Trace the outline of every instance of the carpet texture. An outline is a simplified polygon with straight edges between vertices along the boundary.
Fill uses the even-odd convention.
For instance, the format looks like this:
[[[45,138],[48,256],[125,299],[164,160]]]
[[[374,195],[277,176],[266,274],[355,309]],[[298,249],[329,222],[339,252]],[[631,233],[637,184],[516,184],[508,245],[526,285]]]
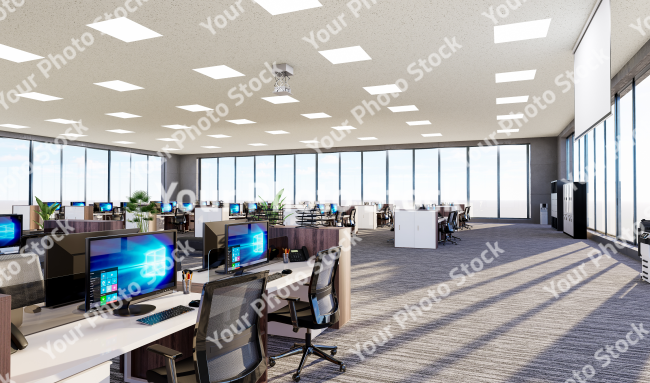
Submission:
[[[598,245],[588,240],[575,240],[546,226],[522,224],[475,224],[474,229],[458,232],[459,244],[443,246],[437,250],[397,249],[388,241],[395,234],[385,229],[359,232],[360,242],[352,249],[352,319],[342,330],[328,330],[314,340],[316,344],[339,345],[338,357],[347,364],[347,373],[340,373],[337,366],[312,356],[302,374],[302,382],[516,382],[647,382],[650,378],[650,336],[645,329],[650,330],[650,285],[639,280],[640,260],[619,254],[597,258]],[[280,360],[269,371],[269,382],[289,382],[300,358],[295,356]],[[293,339],[271,336],[269,340],[269,354],[276,355],[292,347]],[[121,382],[121,376],[115,368],[111,382]]]

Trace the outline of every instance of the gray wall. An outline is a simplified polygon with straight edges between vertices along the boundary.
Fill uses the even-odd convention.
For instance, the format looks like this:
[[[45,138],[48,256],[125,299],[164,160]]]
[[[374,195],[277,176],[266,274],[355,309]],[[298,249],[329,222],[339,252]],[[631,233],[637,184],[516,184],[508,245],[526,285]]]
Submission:
[[[550,182],[558,178],[558,137],[546,137],[544,138],[512,139],[499,140],[499,144],[503,145],[514,144],[530,144],[530,170],[531,220],[519,220],[516,222],[529,223],[539,223],[539,211],[541,202],[550,205]],[[165,169],[168,174],[165,178],[167,191],[171,182],[179,182],[179,186],[172,196],[172,200],[176,198],[177,191],[185,189],[198,193],[198,159],[204,158],[261,155],[269,155],[314,153],[313,149],[298,149],[294,150],[222,153],[195,155],[172,155],[172,159],[168,161],[169,165]],[[430,148],[478,146],[478,141],[466,141],[464,142],[452,142],[419,144],[372,146],[336,148],[322,152],[364,151],[377,150],[417,149]]]

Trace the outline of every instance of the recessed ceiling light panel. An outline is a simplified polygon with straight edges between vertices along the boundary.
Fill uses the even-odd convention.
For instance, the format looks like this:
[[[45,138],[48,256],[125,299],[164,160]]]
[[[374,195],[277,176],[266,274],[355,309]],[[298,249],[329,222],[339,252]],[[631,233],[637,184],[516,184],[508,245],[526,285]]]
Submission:
[[[134,142],[124,141],[114,141],[114,143],[119,144],[134,144]]]
[[[495,74],[495,79],[496,83],[501,83],[523,81],[534,80],[536,74],[536,70],[527,70],[523,71],[499,73]]]
[[[431,125],[431,122],[429,120],[425,120],[423,121],[411,121],[406,123],[410,126],[430,125]]]
[[[194,112],[211,111],[212,109],[196,104],[193,105],[179,106],[176,107],[182,109],[192,112]]]
[[[248,124],[252,124],[256,123],[256,122],[245,119],[240,119],[238,120],[225,120],[228,122],[239,125]]]
[[[503,25],[498,26],[494,26],[494,40],[495,44],[502,43],[534,39],[543,38],[547,36],[551,21],[550,17],[549,19]]]
[[[388,107],[388,109],[392,111],[394,113],[403,112],[418,111],[419,109],[414,105],[407,105],[409,106],[404,106]]]
[[[307,140],[305,141],[300,141],[301,143],[310,144],[316,144],[320,142],[317,140]]]
[[[0,127],[3,127],[15,129],[25,129],[30,127],[17,125],[11,124],[0,124]]]
[[[339,131],[346,130],[354,130],[357,128],[350,126],[339,126],[337,127],[332,127],[332,129],[339,130]]]
[[[144,88],[122,81],[118,80],[113,80],[115,81],[111,81],[96,83],[94,84],[96,85],[121,92],[128,91],[144,89]]]
[[[185,126],[181,125],[177,125],[176,124],[172,125],[164,125],[163,127],[177,130],[186,129],[190,129],[190,127]]]
[[[245,75],[225,65],[218,65],[220,66],[207,67],[203,68],[193,69],[193,70],[216,80],[221,79],[237,77],[245,76]]]
[[[76,133],[62,133],[59,135],[70,137],[76,138],[77,137],[84,137],[87,135],[84,135]]]
[[[172,138],[158,138],[157,140],[169,142],[174,141],[176,141],[176,139]]]
[[[50,120],[45,120],[48,122],[52,122],[62,124],[77,124],[78,122],[76,121],[64,119],[52,119]]]
[[[271,134],[276,135],[284,134],[288,134],[290,133],[282,130],[278,130],[276,131],[267,131],[265,132]]]
[[[497,120],[507,120],[520,119],[524,118],[524,115],[520,113],[520,114],[501,115],[497,116]]]
[[[112,130],[107,130],[107,132],[115,133],[120,134],[126,134],[133,133],[135,132],[131,131],[120,129],[116,129]]]
[[[402,92],[401,90],[397,85],[393,84],[388,84],[390,85],[375,86],[367,87],[362,88],[365,89],[369,94],[374,95],[396,93]]]
[[[497,98],[496,100],[496,105],[507,104],[524,103],[528,102],[529,98],[529,96],[518,96],[516,97],[511,97]]]
[[[299,100],[297,100],[289,96],[284,96],[266,97],[262,97],[262,99],[272,103],[275,104],[279,104],[292,103],[299,102]]]
[[[273,16],[298,11],[320,7],[323,5],[317,0],[255,0],[255,2],[263,8]]]
[[[222,135],[224,134],[220,134],[216,135],[208,135],[209,137],[218,138],[229,138],[232,136]]]
[[[61,100],[62,98],[57,97],[43,94],[35,92],[31,92],[27,93],[19,94],[17,96],[45,102],[48,101]]]
[[[440,133],[431,133],[429,134],[422,134],[422,137],[439,137],[443,135]]]
[[[202,146],[202,148],[211,149],[217,149],[221,147],[213,146]]]
[[[141,117],[141,116],[128,113],[124,112],[119,112],[115,113],[107,113],[106,115],[120,118],[124,119],[137,118]]]
[[[508,129],[504,130],[497,130],[497,133],[515,133],[519,132],[519,129]]]
[[[302,116],[303,116],[310,119],[317,119],[326,118],[330,118],[332,117],[325,113],[313,113],[309,114],[302,114]]]
[[[19,63],[31,61],[44,58],[43,57],[18,49],[1,44],[0,45],[0,58],[14,62]]]
[[[322,55],[333,64],[338,64],[354,62],[372,60],[370,56],[359,46],[336,49],[321,51],[318,52]]]
[[[377,140],[377,138],[375,137],[361,137],[357,139],[361,140]]]
[[[128,43],[162,36],[162,35],[131,20],[125,17],[110,19],[105,21],[89,24],[87,26],[118,39]]]
[[[267,146],[267,144],[259,143],[253,143],[248,145],[252,146]]]

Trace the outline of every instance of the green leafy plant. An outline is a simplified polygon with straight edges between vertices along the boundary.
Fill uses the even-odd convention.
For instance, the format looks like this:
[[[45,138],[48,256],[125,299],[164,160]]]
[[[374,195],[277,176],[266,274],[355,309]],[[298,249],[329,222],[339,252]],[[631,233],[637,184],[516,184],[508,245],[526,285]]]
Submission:
[[[149,222],[154,219],[150,216],[153,214],[159,213],[155,203],[150,201],[150,198],[146,191],[139,190],[134,192],[129,198],[126,208],[126,212],[134,214],[133,218],[128,220],[130,222],[135,224],[141,232],[148,232],[149,228]]]
[[[261,201],[260,205],[262,209],[266,213],[270,224],[280,224],[284,222],[289,216],[293,215],[293,213],[283,217],[281,220],[280,216],[283,211],[285,206],[284,201],[287,198],[282,198],[282,195],[285,189],[281,189],[275,196],[273,202],[269,203],[260,196],[259,197]]]
[[[51,219],[52,215],[56,212],[56,209],[61,205],[58,203],[56,203],[51,206],[49,206],[41,201],[38,197],[35,197],[37,203],[39,207],[39,210],[38,214],[40,218],[41,218],[43,222]],[[42,229],[44,228],[43,223],[35,220],[34,222]]]

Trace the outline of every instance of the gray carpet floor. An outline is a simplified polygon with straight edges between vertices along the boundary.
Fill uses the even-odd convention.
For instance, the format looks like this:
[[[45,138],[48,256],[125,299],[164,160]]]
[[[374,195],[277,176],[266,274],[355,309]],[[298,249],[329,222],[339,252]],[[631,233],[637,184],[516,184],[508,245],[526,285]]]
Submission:
[[[341,374],[336,365],[311,357],[303,373],[301,382],[553,382],[647,382],[650,378],[650,333],[640,340],[631,325],[650,330],[650,285],[639,280],[640,260],[619,254],[601,258],[597,267],[588,254],[599,248],[594,242],[573,239],[546,226],[521,224],[475,224],[473,230],[458,232],[459,244],[443,246],[437,250],[397,249],[388,241],[394,234],[386,229],[359,232],[361,240],[352,250],[352,320],[341,330],[328,330],[316,339],[314,343],[339,346],[338,357],[347,364],[347,372]],[[299,362],[299,356],[279,360],[269,371],[269,382],[291,382],[291,376]],[[287,350],[295,340],[272,336],[269,340],[269,354],[274,355]],[[115,373],[111,382],[122,382],[115,363]],[[498,242],[497,259],[489,249],[488,242],[493,249]],[[599,349],[612,346],[611,355]],[[488,263],[475,260],[483,254]],[[467,275],[459,268],[466,264]],[[430,296],[431,292],[439,302],[435,303]],[[556,297],[544,287],[557,293]]]

